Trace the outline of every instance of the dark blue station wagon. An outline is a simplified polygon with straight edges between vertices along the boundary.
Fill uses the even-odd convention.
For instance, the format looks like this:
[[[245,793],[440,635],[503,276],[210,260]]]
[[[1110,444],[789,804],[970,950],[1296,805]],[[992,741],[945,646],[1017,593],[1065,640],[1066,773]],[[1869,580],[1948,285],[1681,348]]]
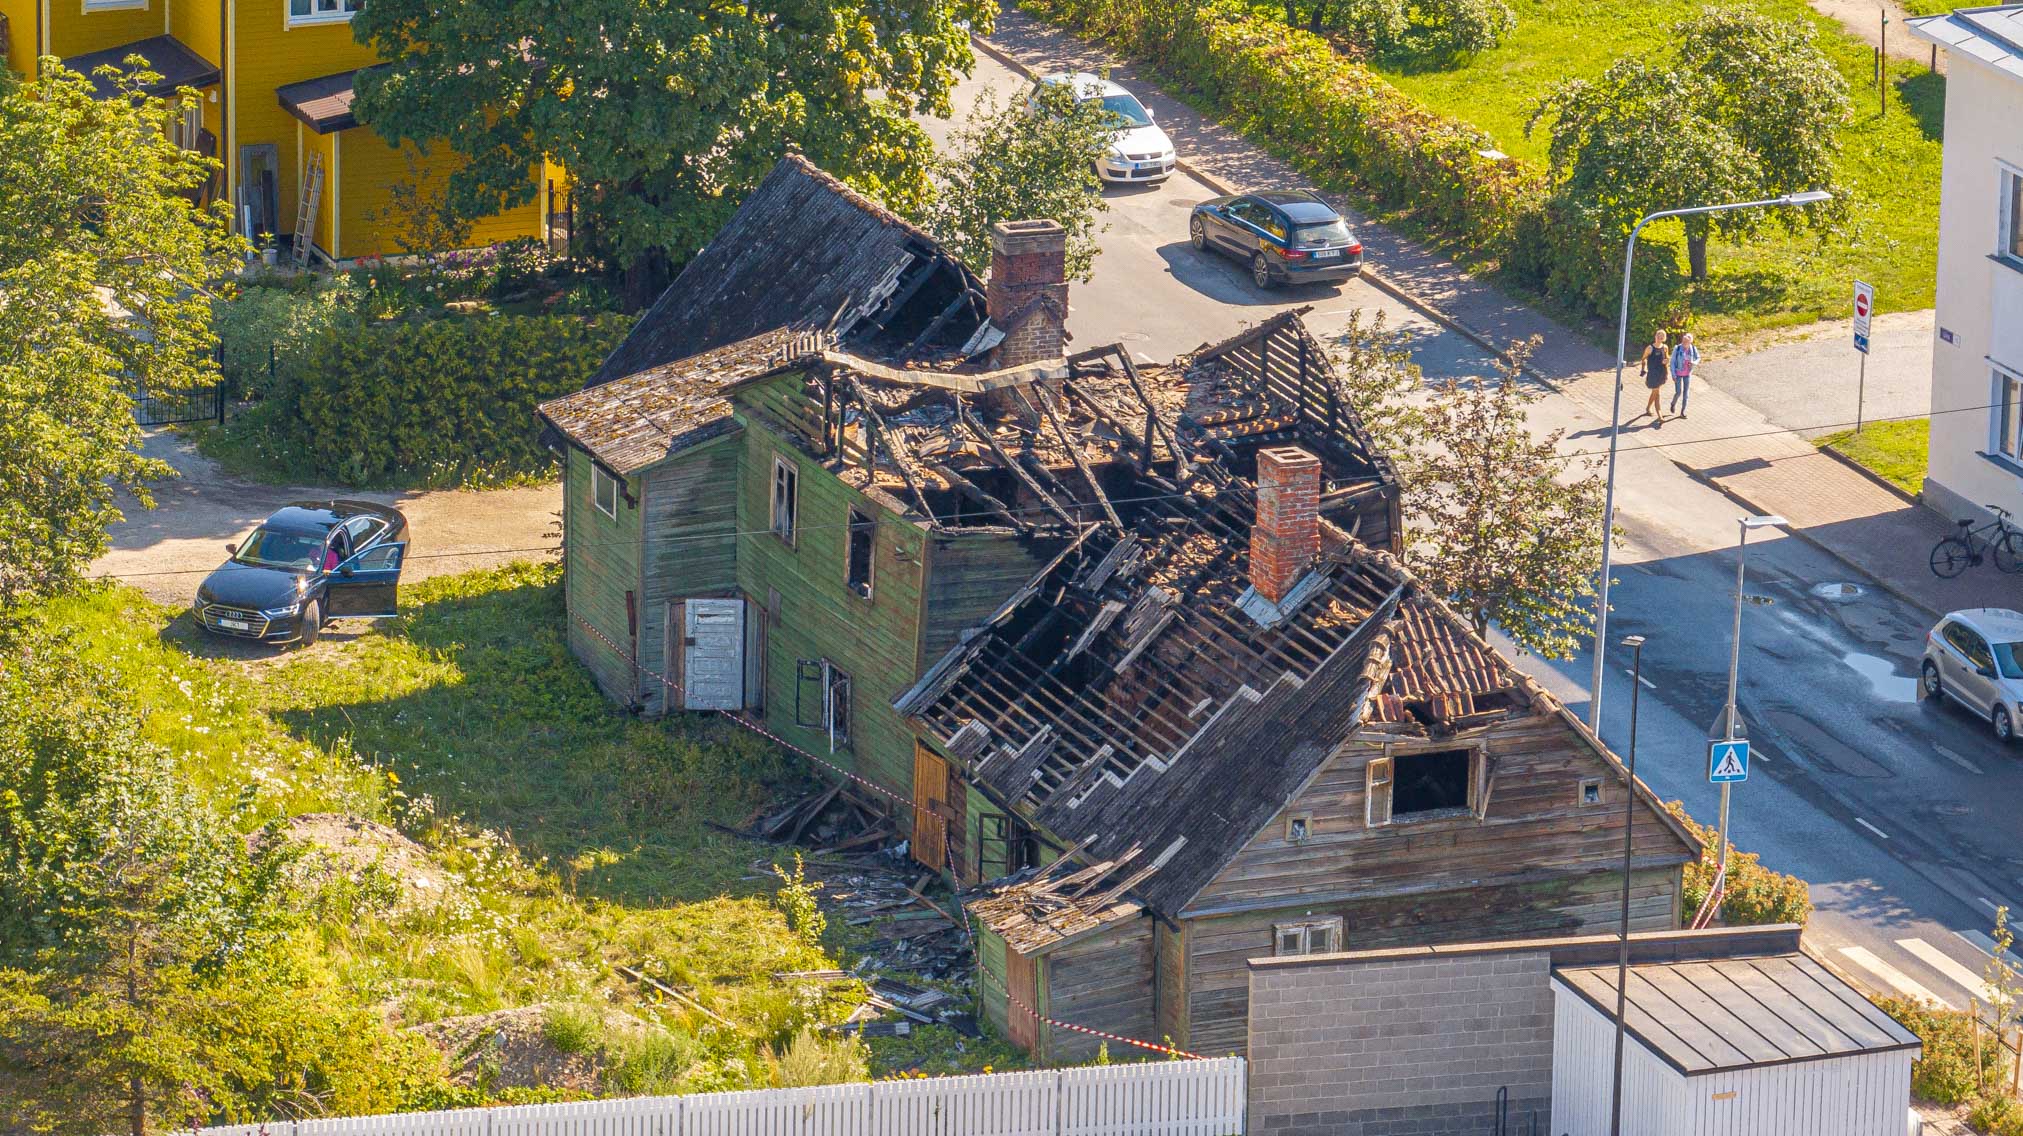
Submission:
[[[1190,240],[1196,250],[1220,252],[1246,261],[1254,283],[1263,290],[1287,283],[1336,282],[1359,274],[1364,248],[1343,218],[1317,196],[1305,191],[1267,191],[1214,198],[1195,206],[1190,217]]]

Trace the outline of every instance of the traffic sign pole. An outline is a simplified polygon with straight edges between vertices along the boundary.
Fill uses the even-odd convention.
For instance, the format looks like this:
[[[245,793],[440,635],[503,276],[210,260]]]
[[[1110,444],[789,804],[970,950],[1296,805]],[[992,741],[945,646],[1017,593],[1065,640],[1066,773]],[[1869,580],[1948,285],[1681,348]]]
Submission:
[[[1860,355],[1855,433],[1862,433],[1865,404],[1865,369],[1870,347],[1871,319],[1874,305],[1874,288],[1869,284],[1858,280],[1854,282],[1853,305],[1853,338],[1855,347]]]

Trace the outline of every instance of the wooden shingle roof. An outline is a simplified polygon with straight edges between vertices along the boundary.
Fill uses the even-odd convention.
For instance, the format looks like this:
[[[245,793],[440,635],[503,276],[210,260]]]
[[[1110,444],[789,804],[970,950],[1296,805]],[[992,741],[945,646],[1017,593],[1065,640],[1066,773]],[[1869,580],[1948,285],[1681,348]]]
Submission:
[[[782,159],[705,248],[686,267],[589,381],[594,386],[776,330],[826,331],[847,346],[873,356],[901,359],[933,346],[961,345],[984,319],[982,282],[922,231],[795,154]]]

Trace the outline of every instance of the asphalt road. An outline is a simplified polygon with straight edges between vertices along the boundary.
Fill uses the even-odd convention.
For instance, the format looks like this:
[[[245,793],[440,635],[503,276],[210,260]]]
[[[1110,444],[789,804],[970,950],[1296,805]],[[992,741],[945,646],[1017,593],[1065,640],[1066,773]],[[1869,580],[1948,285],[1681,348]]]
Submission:
[[[1866,986],[1966,1005],[1988,960],[1984,947],[1996,906],[2023,898],[2023,753],[1998,747],[1982,723],[1956,708],[1919,703],[1914,682],[1927,617],[1879,590],[1826,599],[1814,587],[1857,579],[1847,567],[1797,539],[1774,536],[1751,543],[1749,592],[1773,601],[1745,609],[1741,704],[1759,755],[1751,780],[1733,793],[1732,835],[1741,848],[1810,881],[1817,910],[1807,935],[1814,952]],[[1639,773],[1663,796],[1681,799],[1704,822],[1715,818],[1719,793],[1705,778],[1705,738],[1725,695],[1738,508],[1651,449],[1626,449],[1620,461],[1618,510],[1623,529],[1609,638],[1646,635],[1638,738]],[[1312,305],[1308,323],[1324,339],[1358,309],[1380,311],[1404,334],[1427,377],[1489,373],[1490,360],[1480,348],[1367,284],[1260,293],[1236,263],[1195,253],[1186,242],[1187,211],[1216,190],[1181,171],[1161,187],[1112,188],[1093,281],[1071,287],[1069,328],[1078,347],[1120,342],[1142,357],[1161,361],[1290,307]],[[1853,361],[1830,326],[1815,337],[1740,356],[1711,350],[1706,379],[1791,429],[1814,433],[1847,417],[1825,404],[1853,403]],[[1930,326],[1914,314],[1881,329],[1889,363],[1870,362],[1869,415],[1923,413],[1916,368],[1918,340]],[[1592,453],[1605,443],[1607,422],[1570,397],[1551,391],[1532,411],[1536,428],[1566,430],[1566,447]],[[1626,653],[1611,649],[1604,734],[1618,752],[1628,751],[1631,686]],[[1560,663],[1520,659],[1569,705],[1585,712],[1591,663],[1584,656]],[[1016,94],[1025,80],[981,53],[976,73],[957,94],[959,113],[985,88]],[[928,130],[941,142],[949,124],[933,122]]]

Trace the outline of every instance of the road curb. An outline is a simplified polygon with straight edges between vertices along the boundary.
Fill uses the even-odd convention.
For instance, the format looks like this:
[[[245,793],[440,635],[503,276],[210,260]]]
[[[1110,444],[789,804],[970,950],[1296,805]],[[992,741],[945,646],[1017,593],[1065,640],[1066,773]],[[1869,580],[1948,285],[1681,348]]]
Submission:
[[[1893,584],[1810,535],[1803,528],[1787,527],[1784,531],[1818,550],[1863,578],[1874,586],[1935,620],[1944,615],[1924,600]],[[1757,514],[1772,512],[1693,467],[1675,459],[1667,459],[1677,468],[1695,481],[1720,493],[1733,502]]]
[[[1432,303],[1412,293],[1365,264],[1359,276],[1374,287],[1444,327],[1467,339],[1496,358],[1507,360],[1506,348],[1498,346],[1486,336]],[[1243,191],[1188,159],[1176,156],[1176,167],[1222,195],[1232,195]],[[972,35],[972,43],[987,55],[1028,79],[1037,79],[1032,69],[1003,48],[980,36]],[[1525,376],[1557,392],[1561,388],[1553,380],[1527,364],[1521,371]]]
[[[1909,492],[1846,455],[1828,446],[1815,444],[1819,452],[1872,482],[1880,488],[1888,492],[1910,505],[1922,507],[1923,502],[1920,496]]]

